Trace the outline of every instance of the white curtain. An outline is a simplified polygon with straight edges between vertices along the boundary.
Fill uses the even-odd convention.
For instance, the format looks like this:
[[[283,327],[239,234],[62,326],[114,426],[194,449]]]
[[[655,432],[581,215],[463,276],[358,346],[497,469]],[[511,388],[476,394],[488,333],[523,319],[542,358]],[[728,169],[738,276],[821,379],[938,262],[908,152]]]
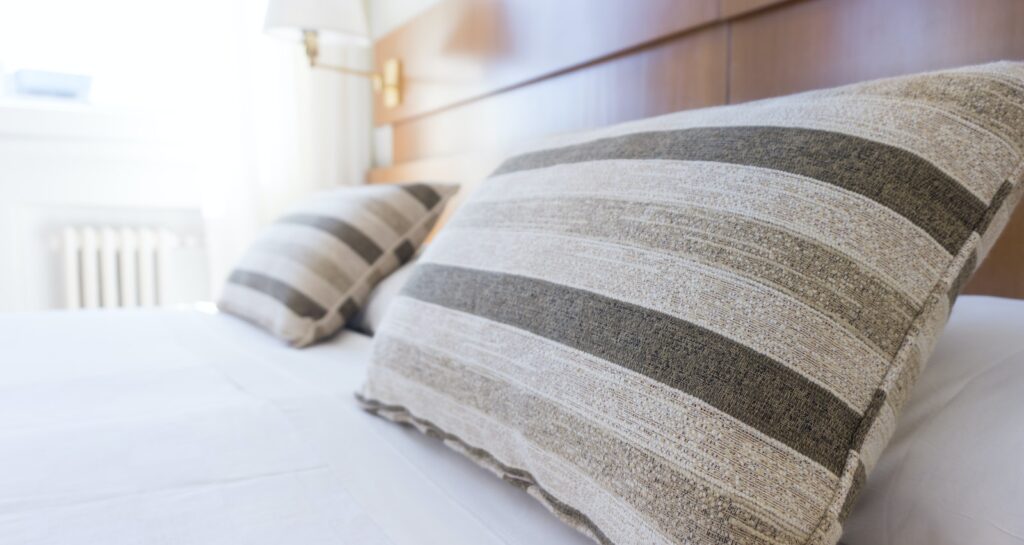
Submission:
[[[99,187],[85,188],[82,195],[59,198],[67,205],[201,208],[205,219],[212,290],[218,291],[232,264],[259,229],[295,201],[321,188],[361,183],[371,160],[371,89],[368,80],[309,68],[302,46],[263,33],[266,0],[0,0],[0,75],[19,69],[49,70],[91,76],[93,89],[87,105],[54,105],[73,123],[78,115],[110,111],[140,133],[127,146],[161,166],[171,162],[177,183],[168,189],[163,175],[159,184],[128,159],[101,156],[119,182],[115,189]],[[322,60],[365,69],[370,65],[370,49],[338,49],[323,43]],[[7,206],[12,191],[21,194],[23,188],[8,179],[8,192],[0,192]],[[45,110],[52,102],[38,102],[30,107]],[[41,188],[42,200],[58,198]],[[91,150],[81,148],[83,158]]]
[[[233,263],[262,226],[267,224],[296,201],[318,190],[340,185],[362,184],[371,162],[372,99],[369,80],[309,67],[302,45],[266,35],[262,30],[266,1],[228,0],[238,2],[237,61],[235,71],[236,101],[225,101],[234,111],[237,143],[223,168],[227,171],[226,183],[216,185],[206,200],[205,210],[211,259],[211,285],[220,286]],[[320,61],[364,69],[370,69],[371,55],[369,48],[334,48],[323,44]]]

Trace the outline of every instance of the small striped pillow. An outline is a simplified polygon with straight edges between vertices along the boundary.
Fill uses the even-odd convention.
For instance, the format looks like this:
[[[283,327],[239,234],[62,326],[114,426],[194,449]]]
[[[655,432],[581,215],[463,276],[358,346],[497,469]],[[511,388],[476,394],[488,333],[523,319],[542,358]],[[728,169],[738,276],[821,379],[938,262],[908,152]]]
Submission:
[[[377,185],[337,189],[317,194],[269,226],[257,239],[230,274],[218,304],[221,310],[257,324],[294,346],[305,346],[334,333],[358,312],[373,286],[410,258],[428,235],[448,200],[457,188],[453,185],[417,183],[396,185]]]
[[[894,428],[895,417],[921,371],[960,288],[988,252],[1024,190],[1024,63],[1002,63],[872,82],[736,106],[685,112],[558,138],[508,159],[469,199],[419,261],[376,334],[373,360],[360,397],[366,408],[388,418],[415,425],[526,490],[564,520],[603,544],[659,544],[834,545],[843,520]]]

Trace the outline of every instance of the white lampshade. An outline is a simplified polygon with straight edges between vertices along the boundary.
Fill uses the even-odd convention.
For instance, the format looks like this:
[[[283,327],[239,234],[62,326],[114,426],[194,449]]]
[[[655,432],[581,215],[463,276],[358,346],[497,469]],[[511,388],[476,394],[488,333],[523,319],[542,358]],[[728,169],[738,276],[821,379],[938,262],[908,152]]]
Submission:
[[[322,41],[328,43],[341,43],[355,45],[369,45],[368,29],[362,0],[269,0],[264,28],[266,32],[297,41],[302,40],[302,31],[307,30],[317,31]]]

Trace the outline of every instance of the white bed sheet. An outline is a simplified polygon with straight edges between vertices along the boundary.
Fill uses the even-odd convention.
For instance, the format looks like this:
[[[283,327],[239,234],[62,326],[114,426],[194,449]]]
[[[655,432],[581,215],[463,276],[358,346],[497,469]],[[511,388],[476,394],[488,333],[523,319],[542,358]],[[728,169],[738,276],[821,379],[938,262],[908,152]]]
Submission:
[[[387,423],[358,409],[352,394],[361,384],[372,339],[347,331],[328,343],[301,351],[288,348],[256,329],[231,317],[191,311],[107,311],[0,315],[0,544],[368,544],[491,544],[588,543],[525,494],[417,432]]]
[[[351,395],[361,385],[372,339],[349,331],[327,343],[300,351],[288,348],[255,328],[230,317],[193,311],[107,311],[0,315],[0,544],[418,544],[582,544],[590,541],[558,521],[530,497],[450,451],[439,442],[362,412]],[[949,383],[976,384],[991,369],[1024,369],[1024,321],[1024,301],[963,297],[897,433],[853,515],[846,543],[916,545],[904,531],[917,514],[893,509],[893,500],[921,491],[920,477],[901,463],[918,445],[906,435],[930,422],[964,390],[942,386]],[[1018,533],[1007,508],[979,524]],[[1003,447],[1024,444],[1024,431],[999,443]],[[1018,471],[1018,489],[1024,492],[1024,473]],[[1024,377],[1015,383],[1024,400]],[[978,493],[978,507],[985,506],[984,493]]]
[[[846,525],[843,541],[846,545],[1024,545],[1024,300],[964,296],[956,303],[948,325],[898,420],[895,433],[871,475]]]

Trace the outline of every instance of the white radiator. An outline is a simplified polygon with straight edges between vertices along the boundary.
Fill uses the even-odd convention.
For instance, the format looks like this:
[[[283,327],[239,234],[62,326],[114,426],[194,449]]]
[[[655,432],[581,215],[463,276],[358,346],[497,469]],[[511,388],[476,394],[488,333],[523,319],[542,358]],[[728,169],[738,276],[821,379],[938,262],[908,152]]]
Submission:
[[[62,233],[62,261],[64,284],[64,306],[69,309],[90,308],[150,307],[168,303],[165,286],[175,270],[175,255],[182,246],[194,246],[197,242],[191,237],[182,238],[165,228],[131,227],[84,227],[66,227]]]

